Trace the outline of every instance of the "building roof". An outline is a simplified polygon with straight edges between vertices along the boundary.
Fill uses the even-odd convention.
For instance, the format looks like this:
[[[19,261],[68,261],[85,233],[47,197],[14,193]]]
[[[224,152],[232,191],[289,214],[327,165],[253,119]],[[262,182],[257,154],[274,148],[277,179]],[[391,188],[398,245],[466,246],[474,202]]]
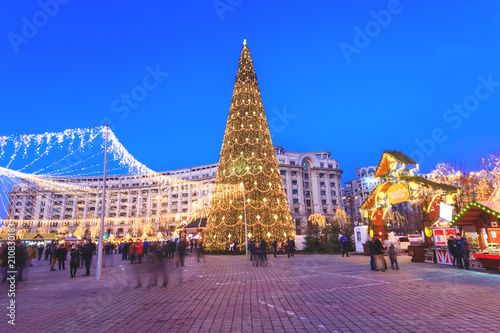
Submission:
[[[391,169],[392,164],[396,161],[400,163],[408,166],[412,166],[416,167],[417,163],[412,159],[399,151],[384,151],[380,161],[375,172],[375,177],[379,177],[388,174]]]
[[[419,176],[400,176],[400,179],[409,182],[418,183],[416,184],[422,185],[436,189],[442,190],[450,193],[454,193],[458,192],[458,188],[447,184],[438,183]]]
[[[473,201],[465,208],[459,213],[455,216],[450,224],[452,226],[457,224],[461,225],[474,224],[480,219],[480,217],[486,213],[496,218],[500,218],[500,202],[496,201],[479,201],[477,202]]]

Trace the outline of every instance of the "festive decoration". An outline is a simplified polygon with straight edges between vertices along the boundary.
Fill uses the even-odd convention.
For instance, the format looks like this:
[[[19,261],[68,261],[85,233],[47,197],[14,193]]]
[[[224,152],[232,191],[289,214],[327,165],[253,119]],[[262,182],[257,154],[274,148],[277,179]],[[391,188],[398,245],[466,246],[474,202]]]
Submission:
[[[326,220],[324,215],[319,213],[316,213],[309,216],[308,221],[320,227],[325,227],[326,225]]]
[[[248,47],[244,45],[242,50],[224,137],[207,226],[205,244],[209,250],[216,250],[225,249],[231,238],[237,239],[240,244],[245,242],[245,206],[246,208],[247,232],[257,239],[264,239],[269,232],[268,238],[288,236],[293,237],[294,229],[277,162],[252,61]],[[240,186],[240,194],[226,195],[227,191],[232,186]]]

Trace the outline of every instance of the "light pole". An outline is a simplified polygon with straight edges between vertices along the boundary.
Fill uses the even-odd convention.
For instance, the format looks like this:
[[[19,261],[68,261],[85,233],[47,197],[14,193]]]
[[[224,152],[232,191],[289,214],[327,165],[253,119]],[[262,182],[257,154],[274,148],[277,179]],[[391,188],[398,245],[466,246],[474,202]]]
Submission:
[[[103,186],[102,197],[101,210],[101,214],[99,236],[99,241],[97,249],[98,256],[97,257],[97,262],[96,279],[97,281],[101,280],[101,275],[103,263],[102,264],[103,257],[103,253],[102,249],[104,228],[105,201],[106,186],[107,168],[107,161],[108,135],[109,127],[107,123],[106,126],[105,146],[104,155],[104,165]]]
[[[244,183],[243,182],[239,185],[241,185],[243,193],[244,210],[244,214],[245,232],[245,250],[246,248],[245,254],[248,255],[248,236],[247,227],[246,208],[245,191],[244,187]]]

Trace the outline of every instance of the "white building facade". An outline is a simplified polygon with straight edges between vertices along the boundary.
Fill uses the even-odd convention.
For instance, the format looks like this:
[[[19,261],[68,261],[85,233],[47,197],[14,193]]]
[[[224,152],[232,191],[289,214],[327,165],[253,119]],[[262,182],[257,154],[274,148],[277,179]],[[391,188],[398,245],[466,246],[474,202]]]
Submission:
[[[105,233],[112,234],[116,237],[124,237],[128,232],[133,236],[140,236],[142,230],[136,226],[148,226],[152,229],[149,234],[161,232],[166,236],[171,235],[182,221],[188,221],[193,218],[192,207],[203,204],[207,206],[217,171],[218,163],[201,166],[162,172],[154,176],[148,175],[130,175],[108,176],[106,180]],[[69,177],[58,178],[58,182],[65,184],[73,184],[87,188],[89,191],[48,190],[38,185],[25,181],[15,184],[9,194],[9,205],[6,219],[18,221],[18,229],[33,233],[44,227],[46,232],[53,232],[64,226],[70,235],[79,225],[98,225],[100,218],[102,198],[100,193],[103,185],[103,177]],[[331,221],[336,210],[342,207],[341,171],[337,161],[331,158],[330,153],[325,151],[300,153],[284,151],[282,147],[274,147],[279,165],[286,194],[297,234],[305,234],[308,216],[314,213],[324,214]]]
[[[343,203],[347,216],[359,224],[367,224],[368,221],[364,218],[362,216],[359,208],[364,201],[378,184],[378,180],[373,177],[377,166],[367,166],[356,169],[356,179],[346,182],[344,187],[342,190]]]

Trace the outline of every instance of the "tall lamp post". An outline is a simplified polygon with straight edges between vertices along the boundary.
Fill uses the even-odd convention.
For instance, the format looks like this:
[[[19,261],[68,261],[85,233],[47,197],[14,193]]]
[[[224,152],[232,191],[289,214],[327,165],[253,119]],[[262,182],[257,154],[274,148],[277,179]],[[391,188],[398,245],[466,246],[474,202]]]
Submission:
[[[246,204],[245,193],[244,184],[243,182],[239,185],[241,185],[243,193],[244,210],[244,214],[245,232],[245,255],[248,255],[248,232],[247,227],[246,208]]]
[[[97,262],[96,279],[97,281],[101,280],[101,276],[103,263],[103,253],[102,249],[104,229],[105,200],[106,188],[107,166],[107,160],[108,140],[108,136],[109,126],[107,122],[105,130],[106,130],[105,140],[104,161],[103,189],[102,193],[101,214],[100,225],[98,246],[97,249]]]

